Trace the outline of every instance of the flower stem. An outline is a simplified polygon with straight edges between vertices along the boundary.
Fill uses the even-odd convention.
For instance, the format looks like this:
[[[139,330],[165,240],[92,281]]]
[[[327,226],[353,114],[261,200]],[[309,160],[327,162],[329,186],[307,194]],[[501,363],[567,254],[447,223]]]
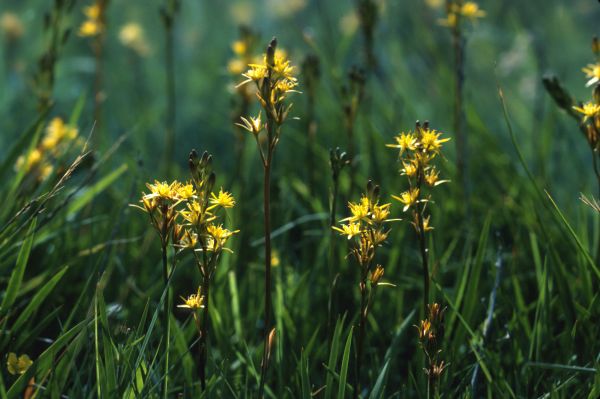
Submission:
[[[163,398],[168,398],[169,367],[170,337],[170,312],[172,300],[170,287],[168,286],[170,274],[168,264],[166,239],[162,246],[163,276],[163,281],[167,291],[166,299],[163,304],[164,321],[163,325],[164,325],[163,335],[165,338],[165,349],[164,372],[165,372],[163,388]]]
[[[204,274],[201,291],[204,297],[204,306],[202,314],[202,319],[200,329],[199,356],[200,356],[199,363],[199,370],[201,386],[202,391],[205,391],[206,387],[206,367],[207,361],[208,341],[208,327],[209,305],[209,290],[210,286],[209,281],[210,275]]]
[[[367,314],[367,308],[368,304],[367,297],[367,273],[368,267],[364,269],[360,284],[361,302],[360,306],[359,327],[359,333],[357,341],[356,364],[356,377],[353,396],[355,399],[359,398],[360,390],[361,372],[363,356],[365,335],[365,329]]]
[[[270,316],[272,304],[271,293],[271,237],[270,214],[270,188],[271,168],[272,152],[270,149],[264,166],[264,221],[265,243],[265,314],[264,337],[264,342],[263,355],[261,365],[261,373],[258,398],[262,398],[264,394],[264,387],[268,365],[269,343],[270,323],[271,325]]]

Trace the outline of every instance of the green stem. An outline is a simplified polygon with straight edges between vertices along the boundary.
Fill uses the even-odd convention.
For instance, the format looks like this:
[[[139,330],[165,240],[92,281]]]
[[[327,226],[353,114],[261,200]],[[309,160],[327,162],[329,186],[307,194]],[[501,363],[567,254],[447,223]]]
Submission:
[[[168,286],[170,274],[168,266],[167,251],[166,238],[162,248],[163,272],[163,278],[164,284],[167,290],[167,296],[165,301],[163,311],[164,315],[164,329],[163,334],[165,338],[165,349],[164,372],[165,372],[163,388],[163,398],[168,399],[169,367],[170,337],[170,311],[172,304],[172,295],[170,287]]]
[[[264,336],[264,344],[261,368],[261,373],[259,389],[259,398],[262,398],[264,394],[264,387],[268,365],[269,343],[270,324],[271,324],[270,318],[272,298],[271,297],[271,242],[270,209],[270,188],[271,168],[272,152],[270,148],[264,168],[264,219],[265,247],[265,313]]]

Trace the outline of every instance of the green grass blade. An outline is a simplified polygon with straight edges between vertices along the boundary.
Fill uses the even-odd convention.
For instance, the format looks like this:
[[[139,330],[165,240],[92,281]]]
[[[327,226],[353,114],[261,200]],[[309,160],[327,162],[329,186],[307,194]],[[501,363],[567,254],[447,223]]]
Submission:
[[[16,265],[11,275],[0,309],[0,317],[4,316],[10,309],[17,297],[20,289],[30,253],[33,245],[35,228],[37,219],[34,218],[28,230],[26,238],[18,254]]]
[[[351,327],[347,337],[343,354],[341,367],[340,374],[340,378],[338,388],[338,392],[337,399],[345,399],[345,394],[347,378],[349,364],[350,358],[350,354],[352,339],[353,331],[353,327]]]
[[[67,212],[68,216],[77,212],[86,205],[94,198],[117,180],[128,168],[127,164],[124,163],[114,171],[108,174],[101,179],[92,186],[80,196],[71,203],[68,208]]]

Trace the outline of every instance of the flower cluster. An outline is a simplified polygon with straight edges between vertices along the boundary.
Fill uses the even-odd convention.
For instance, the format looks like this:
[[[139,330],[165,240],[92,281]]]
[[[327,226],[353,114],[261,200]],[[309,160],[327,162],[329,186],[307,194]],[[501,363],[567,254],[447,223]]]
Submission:
[[[98,35],[103,32],[104,27],[103,18],[104,6],[102,2],[98,1],[91,5],[84,8],[83,12],[86,17],[86,19],[82,24],[79,29],[78,34],[83,37],[93,37]]]
[[[421,346],[427,358],[428,363],[428,367],[425,371],[429,378],[437,382],[447,365],[444,361],[439,359],[442,351],[441,347],[444,335],[444,318],[445,308],[442,308],[438,303],[428,304],[428,310],[426,318],[420,322],[420,326],[415,326],[418,331],[418,338]]]
[[[391,203],[379,204],[379,186],[374,185],[370,180],[367,185],[367,191],[361,198],[359,202],[348,202],[348,208],[352,216],[345,218],[340,221],[340,227],[336,226],[332,226],[333,229],[349,240],[354,239],[353,246],[350,253],[354,256],[362,270],[365,278],[370,271],[372,273],[370,279],[372,284],[376,285],[383,274],[383,269],[381,266],[371,267],[377,249],[387,238],[389,231],[386,227],[387,223],[397,220],[398,219],[389,219]]]
[[[268,146],[267,152],[271,152],[279,140],[280,128],[287,118],[293,104],[287,104],[285,100],[290,93],[294,93],[298,83],[295,75],[296,69],[290,62],[285,51],[276,49],[277,42],[274,38],[269,45],[261,63],[249,64],[250,69],[241,75],[247,79],[238,84],[238,88],[253,81],[256,85],[257,89],[256,95],[266,116],[266,124],[262,122],[260,112],[257,117],[243,117],[238,125],[252,133],[258,143],[260,132],[267,131]],[[264,159],[264,150],[261,154]]]
[[[472,1],[458,1],[454,0],[447,2],[446,10],[446,17],[439,21],[440,25],[452,28],[457,28],[459,25],[461,20],[466,19],[473,23],[486,15],[485,11],[481,10],[476,2]]]
[[[399,149],[399,159],[401,163],[401,175],[406,176],[409,185],[407,190],[396,196],[391,196],[404,205],[403,212],[413,209],[413,224],[417,232],[426,232],[434,228],[429,225],[429,217],[426,213],[425,205],[429,200],[429,196],[424,195],[425,187],[435,187],[448,181],[440,179],[439,172],[433,162],[436,157],[441,154],[442,144],[450,140],[449,138],[440,138],[443,133],[429,128],[428,121],[422,126],[418,121],[415,130],[401,133],[395,137],[395,143],[386,145],[387,147]]]
[[[49,123],[39,145],[34,148],[25,156],[20,156],[15,163],[15,170],[19,172],[22,171],[33,177],[39,182],[46,180],[54,170],[56,165],[61,159],[72,147],[81,145],[76,140],[78,136],[78,128],[65,123],[61,118],[55,117]]]
[[[16,353],[10,352],[8,355],[6,365],[9,373],[13,375],[20,375],[24,374],[27,370],[33,363],[33,362],[27,354],[23,354],[17,357]]]
[[[212,157],[205,152],[200,159],[195,151],[191,151],[189,162],[192,175],[192,181],[185,183],[174,181],[170,183],[157,181],[153,184],[147,183],[149,193],[142,196],[140,208],[149,214],[151,223],[159,234],[163,248],[172,243],[180,251],[187,249],[192,250],[194,254],[201,253],[206,260],[208,252],[215,260],[223,250],[228,250],[225,246],[227,239],[239,231],[231,231],[225,228],[218,222],[220,217],[219,210],[231,208],[235,205],[235,200],[232,195],[221,188],[217,195],[212,191],[215,180],[215,175],[211,170]],[[200,268],[201,273],[208,273],[207,265],[203,264]]]
[[[596,152],[600,151],[600,42],[595,37],[592,43],[592,49],[597,60],[594,64],[589,64],[582,69],[588,80],[585,87],[592,87],[592,96],[591,100],[584,103],[573,106],[573,110],[581,115],[581,127],[585,134],[592,151]]]

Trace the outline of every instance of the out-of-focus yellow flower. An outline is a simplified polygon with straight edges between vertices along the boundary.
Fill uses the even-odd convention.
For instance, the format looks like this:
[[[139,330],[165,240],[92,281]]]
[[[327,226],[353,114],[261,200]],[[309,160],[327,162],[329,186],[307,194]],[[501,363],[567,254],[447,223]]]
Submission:
[[[234,54],[238,55],[242,55],[246,54],[247,50],[248,50],[247,45],[243,40],[237,40],[232,43],[231,47]]]
[[[119,34],[119,39],[122,44],[127,47],[131,49],[136,53],[141,56],[146,56],[150,54],[151,50],[146,39],[144,30],[143,30],[142,26],[134,22],[130,22],[121,27]]]
[[[588,87],[599,82],[600,82],[600,63],[596,63],[594,64],[589,64],[581,70],[586,74],[586,77],[590,79],[586,82],[586,87]]]
[[[204,298],[201,294],[201,290],[199,286],[196,294],[191,294],[188,298],[180,297],[184,301],[183,304],[177,305],[177,307],[182,308],[186,308],[194,311],[204,307]]]
[[[354,8],[349,11],[349,12],[342,16],[339,22],[339,28],[344,36],[352,36],[356,32],[360,25],[360,20],[358,15]]]
[[[99,35],[103,29],[101,18],[103,11],[99,4],[95,2],[95,4],[85,7],[84,6],[83,13],[87,19],[83,22],[79,29],[78,34],[83,37],[91,37]]]
[[[78,34],[83,37],[90,37],[98,35],[101,31],[101,29],[100,24],[96,21],[87,20],[82,23],[82,24],[79,29]]]
[[[460,14],[464,17],[473,21],[478,18],[482,18],[486,15],[485,11],[481,10],[476,2],[470,1],[466,1],[468,2],[464,2],[460,8]]]
[[[26,353],[18,357],[14,352],[9,352],[7,359],[7,368],[9,373],[13,375],[19,375],[24,374],[27,370],[32,364],[33,362]]]
[[[425,0],[426,5],[431,8],[436,9],[441,8],[445,1],[443,0]]]
[[[588,118],[592,118],[598,115],[600,115],[600,105],[591,102],[587,102],[581,107],[573,106],[573,109],[578,112],[582,114],[583,114],[583,120],[581,121],[585,122]]]
[[[24,26],[21,20],[17,14],[10,12],[4,12],[0,17],[0,29],[6,34],[8,38],[14,40],[20,38],[24,33]]]
[[[74,140],[78,135],[78,128],[65,124],[63,120],[58,117],[56,117],[51,120],[46,130],[46,133],[41,143],[41,147],[45,150],[55,150],[57,146],[66,140]]]

